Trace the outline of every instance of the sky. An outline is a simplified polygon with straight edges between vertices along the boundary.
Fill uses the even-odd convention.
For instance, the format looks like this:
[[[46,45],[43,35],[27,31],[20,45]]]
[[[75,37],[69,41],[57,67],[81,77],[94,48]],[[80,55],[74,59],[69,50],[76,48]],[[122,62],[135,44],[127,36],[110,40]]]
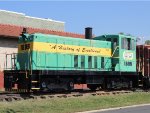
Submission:
[[[54,20],[61,21],[65,22],[65,31],[77,33],[84,34],[85,27],[92,27],[93,29],[93,34],[97,36],[107,34],[117,34],[121,32],[125,34],[130,34],[136,37],[142,37],[144,43],[144,40],[150,40],[150,1],[97,1],[93,0],[93,1],[88,0],[78,1],[80,0],[74,1],[64,1],[60,0],[50,1],[44,1],[36,0],[38,1],[31,0],[21,1],[10,0],[12,1],[6,0],[0,0],[0,9],[3,10],[15,11],[16,12],[24,13],[29,16],[37,17],[42,18],[49,18]]]

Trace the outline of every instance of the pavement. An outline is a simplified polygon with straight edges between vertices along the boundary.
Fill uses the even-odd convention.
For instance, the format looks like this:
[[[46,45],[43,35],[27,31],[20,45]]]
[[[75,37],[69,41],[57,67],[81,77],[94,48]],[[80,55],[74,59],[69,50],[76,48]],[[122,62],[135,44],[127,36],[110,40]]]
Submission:
[[[77,112],[80,113],[150,113],[150,104],[142,104],[140,105],[127,106],[123,107],[112,108],[97,110],[87,111],[81,112]]]

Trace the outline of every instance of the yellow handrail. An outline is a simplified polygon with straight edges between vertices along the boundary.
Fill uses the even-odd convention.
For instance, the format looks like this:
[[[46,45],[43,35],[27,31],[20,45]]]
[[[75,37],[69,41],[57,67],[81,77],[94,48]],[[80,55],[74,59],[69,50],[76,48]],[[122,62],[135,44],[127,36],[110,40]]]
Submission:
[[[116,46],[115,51],[114,49],[113,53],[111,57],[113,57],[115,52],[117,49],[118,48],[120,47],[118,46]]]

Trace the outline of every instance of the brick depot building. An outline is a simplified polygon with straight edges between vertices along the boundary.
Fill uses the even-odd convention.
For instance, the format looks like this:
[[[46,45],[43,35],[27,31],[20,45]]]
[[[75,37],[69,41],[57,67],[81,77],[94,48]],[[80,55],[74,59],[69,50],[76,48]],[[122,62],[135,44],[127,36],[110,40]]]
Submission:
[[[17,44],[19,35],[22,33],[23,28],[27,28],[28,33],[39,33],[52,34],[62,36],[80,38],[84,38],[84,35],[73,33],[66,32],[64,31],[65,27],[65,23],[60,21],[54,21],[56,20],[37,18],[24,15],[26,14],[13,12],[10,11],[0,10],[0,89],[4,88],[3,87],[3,79],[4,79],[3,75],[3,71],[5,67],[6,59],[6,54],[18,53],[17,52]],[[8,63],[9,65],[10,60],[9,58]]]

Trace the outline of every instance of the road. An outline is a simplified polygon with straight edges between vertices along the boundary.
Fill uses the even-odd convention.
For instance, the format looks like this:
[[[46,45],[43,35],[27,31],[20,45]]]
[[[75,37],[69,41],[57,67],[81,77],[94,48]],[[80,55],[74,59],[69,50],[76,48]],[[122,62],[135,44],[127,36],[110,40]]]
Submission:
[[[89,113],[150,113],[150,105],[146,105],[144,106],[131,107],[123,108],[119,108],[121,109],[117,108],[119,109],[110,110],[106,111],[108,110],[104,111],[97,111],[93,112],[95,111]]]

